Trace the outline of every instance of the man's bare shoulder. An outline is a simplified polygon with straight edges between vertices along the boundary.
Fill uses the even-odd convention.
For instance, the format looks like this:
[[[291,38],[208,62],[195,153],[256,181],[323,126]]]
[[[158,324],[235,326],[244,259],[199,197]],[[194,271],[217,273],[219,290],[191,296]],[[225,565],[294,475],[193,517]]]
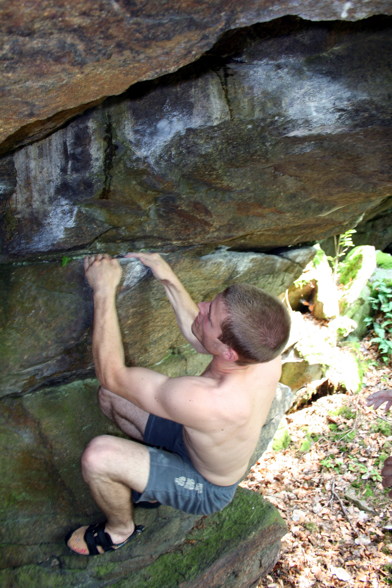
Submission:
[[[189,392],[194,391],[192,392],[205,391],[210,392],[219,387],[219,383],[213,378],[204,374],[199,375],[188,375],[173,377],[167,377],[165,387],[173,389],[185,389]]]
[[[249,373],[249,377],[257,381],[264,386],[268,386],[278,382],[280,378],[282,370],[282,365],[281,356],[279,356],[270,361],[262,363],[254,364],[253,369]]]

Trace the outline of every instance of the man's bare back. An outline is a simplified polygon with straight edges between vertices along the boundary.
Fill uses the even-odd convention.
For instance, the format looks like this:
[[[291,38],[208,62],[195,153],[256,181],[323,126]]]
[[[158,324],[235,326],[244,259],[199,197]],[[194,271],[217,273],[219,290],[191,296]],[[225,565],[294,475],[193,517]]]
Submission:
[[[235,483],[243,477],[259,438],[261,429],[266,419],[275,394],[281,372],[281,361],[279,357],[267,363],[250,366],[220,377],[214,372],[214,368],[210,365],[200,378],[201,381],[208,380],[212,402],[220,406],[220,420],[210,419],[207,405],[205,421],[198,428],[184,427],[185,442],[195,468],[213,483],[224,486]]]

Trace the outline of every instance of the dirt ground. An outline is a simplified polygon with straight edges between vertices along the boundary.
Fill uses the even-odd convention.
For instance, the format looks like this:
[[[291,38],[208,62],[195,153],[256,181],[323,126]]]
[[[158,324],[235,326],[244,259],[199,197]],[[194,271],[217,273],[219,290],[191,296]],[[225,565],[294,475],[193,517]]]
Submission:
[[[277,451],[270,448],[263,455],[242,485],[260,493],[278,508],[289,530],[282,540],[281,556],[273,570],[258,584],[258,588],[298,588],[351,586],[365,588],[376,588],[392,585],[392,499],[382,487],[380,474],[383,459],[392,454],[392,408],[387,414],[382,406],[376,410],[366,405],[366,399],[372,392],[392,387],[391,369],[378,361],[376,352],[366,338],[362,343],[362,352],[368,363],[362,390],[358,393],[334,394],[320,398],[309,406],[286,416],[288,446]]]

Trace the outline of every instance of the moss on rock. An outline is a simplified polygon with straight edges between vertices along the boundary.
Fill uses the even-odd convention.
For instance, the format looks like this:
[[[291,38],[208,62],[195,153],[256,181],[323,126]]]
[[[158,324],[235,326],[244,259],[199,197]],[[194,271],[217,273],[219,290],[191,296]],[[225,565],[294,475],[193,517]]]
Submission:
[[[265,574],[275,564],[280,548],[280,540],[287,529],[277,509],[257,494],[239,487],[232,503],[222,511],[210,516],[197,519],[191,530],[184,535],[180,543],[150,563],[154,550],[154,542],[159,543],[161,533],[152,529],[147,542],[143,534],[138,541],[144,550],[146,557],[143,562],[140,558],[127,556],[126,549],[133,549],[127,546],[121,551],[94,558],[78,558],[74,556],[54,555],[45,562],[13,569],[7,569],[0,572],[0,584],[6,586],[28,586],[32,588],[54,588],[58,586],[74,587],[88,585],[97,588],[109,585],[119,588],[173,588],[177,586],[191,587],[207,585],[204,578],[207,573],[209,588],[225,585],[235,588],[243,584],[238,584],[239,575],[248,586]],[[180,516],[177,511],[168,508],[170,518]]]

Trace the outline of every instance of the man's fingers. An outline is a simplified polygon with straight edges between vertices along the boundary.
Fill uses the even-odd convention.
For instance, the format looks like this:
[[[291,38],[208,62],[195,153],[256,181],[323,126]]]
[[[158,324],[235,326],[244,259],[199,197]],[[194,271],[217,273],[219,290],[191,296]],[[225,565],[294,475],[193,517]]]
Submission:
[[[374,410],[375,409],[377,409],[386,401],[383,399],[377,399],[369,400],[368,398],[367,405],[369,406],[373,405]]]
[[[94,255],[90,255],[85,257],[84,260],[84,268],[86,272],[94,263],[99,262],[105,260],[112,260],[112,257],[108,254],[96,254]]]
[[[367,399],[368,401],[372,401],[376,399],[382,398],[387,399],[392,398],[392,389],[385,389],[387,388],[380,390],[369,395]]]
[[[392,405],[392,389],[383,389],[368,396],[366,401],[368,406],[373,405],[374,409],[378,408],[384,403],[386,403],[385,411],[388,411]]]
[[[383,467],[381,471],[382,479],[382,485],[385,489],[392,486],[392,457],[388,457],[385,461]]]
[[[95,260],[95,256],[86,256],[84,259],[84,268],[86,272],[90,267],[94,261]]]
[[[140,252],[142,253],[136,252],[130,252],[124,255],[124,257],[129,258],[135,258],[142,262],[143,263],[147,262],[147,263],[153,259],[153,254],[146,253]]]
[[[375,403],[375,402],[380,400],[380,396],[383,395],[379,392],[375,392],[368,396],[366,401],[368,405],[371,404]]]

